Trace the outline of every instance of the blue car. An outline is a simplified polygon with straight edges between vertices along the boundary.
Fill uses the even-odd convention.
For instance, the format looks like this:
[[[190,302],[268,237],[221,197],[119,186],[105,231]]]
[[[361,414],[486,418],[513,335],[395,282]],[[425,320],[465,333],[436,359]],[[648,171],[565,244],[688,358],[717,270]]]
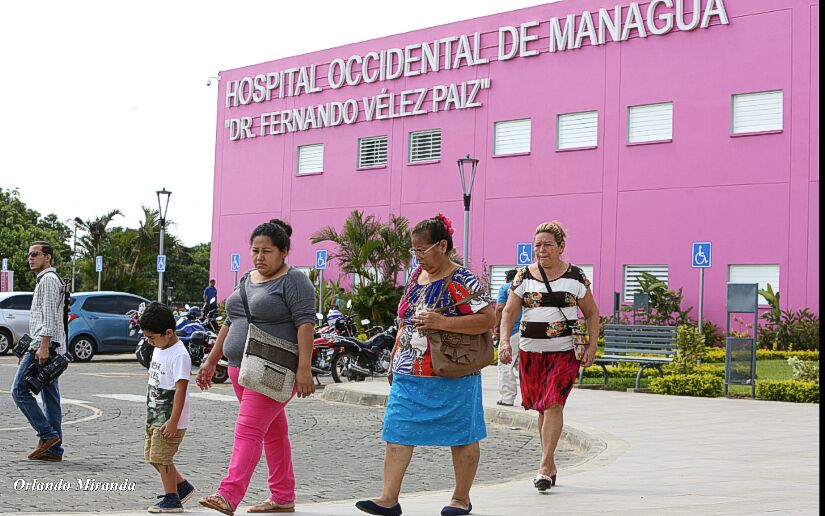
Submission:
[[[68,350],[76,361],[89,362],[95,354],[134,352],[140,335],[129,335],[129,318],[125,313],[137,309],[140,303],[149,303],[148,299],[128,293],[107,291],[109,292],[83,292],[71,294],[69,320]]]

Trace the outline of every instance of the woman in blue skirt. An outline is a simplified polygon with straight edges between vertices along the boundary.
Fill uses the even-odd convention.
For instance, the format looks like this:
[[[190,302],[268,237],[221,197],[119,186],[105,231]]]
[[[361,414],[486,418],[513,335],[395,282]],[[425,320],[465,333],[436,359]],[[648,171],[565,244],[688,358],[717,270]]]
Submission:
[[[477,372],[460,378],[434,377],[427,332],[441,330],[472,335],[483,334],[495,325],[495,316],[489,297],[485,294],[458,306],[451,306],[484,289],[472,272],[449,260],[453,247],[451,223],[443,214],[416,224],[413,230],[411,253],[421,264],[412,274],[398,308],[398,315],[401,321],[397,340],[393,353],[391,388],[384,420],[383,438],[387,443],[384,465],[383,493],[376,499],[359,501],[355,507],[370,514],[397,516],[402,512],[398,502],[402,481],[416,446],[451,446],[455,474],[455,488],[449,504],[442,509],[441,514],[446,516],[470,514],[472,507],[469,494],[477,469],[480,455],[479,442],[486,434],[482,403],[481,375]],[[439,314],[432,310],[450,307]]]

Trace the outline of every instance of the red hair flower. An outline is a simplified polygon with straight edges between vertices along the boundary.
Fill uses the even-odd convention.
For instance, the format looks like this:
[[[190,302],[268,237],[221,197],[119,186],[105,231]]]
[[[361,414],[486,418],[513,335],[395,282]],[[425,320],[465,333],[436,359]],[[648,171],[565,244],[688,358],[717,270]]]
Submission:
[[[452,222],[442,213],[438,213],[435,218],[441,222],[444,226],[450,236],[453,236],[454,230],[452,226]]]

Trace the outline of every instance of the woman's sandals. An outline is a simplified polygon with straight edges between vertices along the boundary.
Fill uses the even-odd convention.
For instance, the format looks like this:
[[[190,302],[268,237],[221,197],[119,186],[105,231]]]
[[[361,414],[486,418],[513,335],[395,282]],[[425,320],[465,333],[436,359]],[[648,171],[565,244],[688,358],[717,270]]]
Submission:
[[[551,487],[555,485],[556,481],[556,475],[547,476],[549,475],[538,474],[534,480],[534,487],[540,492],[544,492],[551,489]]]
[[[294,503],[291,502],[286,504],[278,504],[270,500],[266,500],[251,507],[246,511],[249,513],[291,513],[295,512],[295,508]]]

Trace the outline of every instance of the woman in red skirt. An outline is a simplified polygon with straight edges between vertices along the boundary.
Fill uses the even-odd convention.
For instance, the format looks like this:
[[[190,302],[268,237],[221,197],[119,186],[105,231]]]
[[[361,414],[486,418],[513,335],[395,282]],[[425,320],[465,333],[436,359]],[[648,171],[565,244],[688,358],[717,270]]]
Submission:
[[[589,287],[590,283],[580,268],[561,259],[566,243],[566,234],[557,220],[537,226],[534,238],[534,249],[537,262],[519,270],[513,282],[501,319],[499,360],[506,365],[513,359],[509,339],[515,319],[521,309],[519,367],[523,408],[539,411],[538,429],[542,447],[542,455],[534,485],[540,491],[546,491],[556,484],[557,471],[554,459],[554,452],[563,429],[563,408],[576,380],[579,366],[589,367],[595,359],[599,328],[599,312]],[[578,318],[579,308],[586,319],[589,341],[581,359],[576,357],[573,344],[573,329]]]

